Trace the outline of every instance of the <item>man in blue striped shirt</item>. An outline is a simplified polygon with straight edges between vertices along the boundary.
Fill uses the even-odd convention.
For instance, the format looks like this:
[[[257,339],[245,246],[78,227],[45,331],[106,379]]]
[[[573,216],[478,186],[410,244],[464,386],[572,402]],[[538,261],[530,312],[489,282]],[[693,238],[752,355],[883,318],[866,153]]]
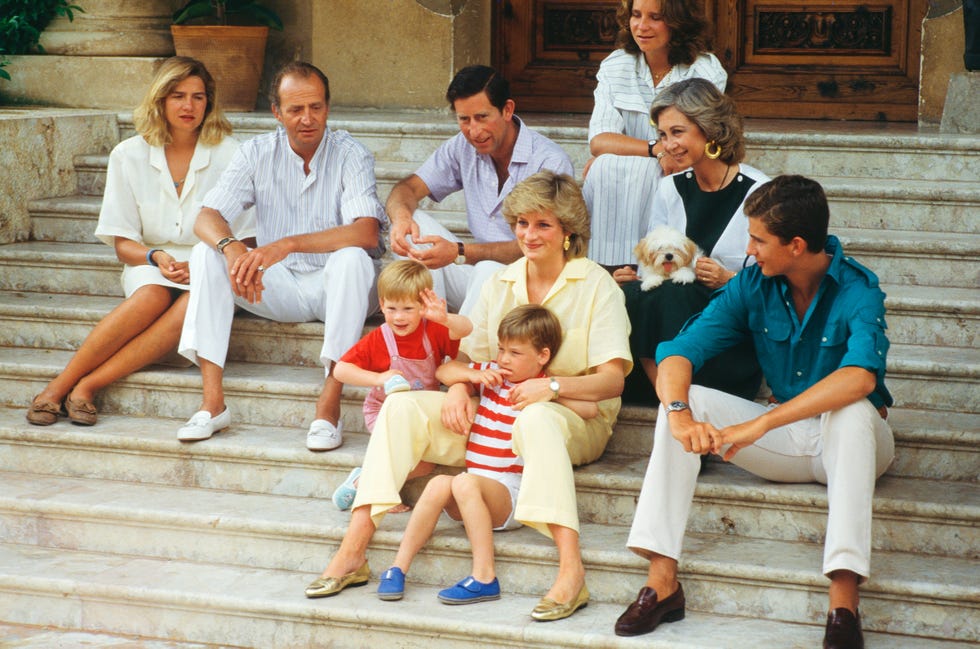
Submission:
[[[714,296],[708,307],[673,340],[659,345],[657,392],[661,400],[651,456],[627,546],[651,562],[646,586],[616,623],[617,635],[636,635],[651,631],[660,623],[684,618],[684,593],[677,579],[677,566],[702,454],[714,453],[768,480],[787,482],[819,482],[827,485],[829,512],[822,571],[830,580],[830,605],[824,647],[838,649],[863,647],[858,608],[858,584],[869,576],[873,490],[876,478],[885,472],[894,457],[894,436],[884,417],[892,399],[884,384],[888,340],[885,335],[884,297],[875,274],[844,254],[838,239],[827,234],[829,211],[821,185],[800,176],[780,176],[761,186],[746,201],[750,240],[746,254],[755,256],[757,264],[742,271]],[[746,338],[751,338],[773,395],[768,406],[691,384],[692,375],[708,358]]]
[[[306,444],[312,450],[328,450],[340,446],[339,397],[342,385],[331,376],[332,364],[359,339],[365,318],[378,305],[374,290],[380,258],[384,250],[380,232],[387,220],[376,194],[373,156],[347,132],[328,129],[329,83],[323,72],[306,62],[292,62],[279,71],[273,81],[272,112],[282,127],[243,143],[217,185],[206,195],[194,229],[202,241],[192,251],[190,297],[179,347],[180,353],[200,365],[203,382],[203,398],[200,410],[177,432],[181,441],[203,440],[229,425],[232,418],[224,400],[223,373],[235,306],[279,322],[323,321],[325,326],[320,358],[326,369],[326,378]],[[250,249],[232,236],[231,224],[248,208],[255,206],[258,248]]]

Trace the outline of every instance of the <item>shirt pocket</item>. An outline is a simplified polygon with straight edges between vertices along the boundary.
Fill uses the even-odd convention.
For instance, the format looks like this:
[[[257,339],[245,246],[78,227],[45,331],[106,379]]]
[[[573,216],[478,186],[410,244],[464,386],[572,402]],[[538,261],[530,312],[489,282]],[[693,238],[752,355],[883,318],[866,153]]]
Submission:
[[[838,347],[843,348],[847,343],[849,335],[848,327],[845,322],[837,321],[831,321],[826,324],[822,333],[820,340],[821,352],[827,352]]]
[[[755,313],[750,316],[749,327],[752,332],[758,355],[785,354],[791,334],[791,326],[789,322],[773,319],[767,319],[762,313]]]

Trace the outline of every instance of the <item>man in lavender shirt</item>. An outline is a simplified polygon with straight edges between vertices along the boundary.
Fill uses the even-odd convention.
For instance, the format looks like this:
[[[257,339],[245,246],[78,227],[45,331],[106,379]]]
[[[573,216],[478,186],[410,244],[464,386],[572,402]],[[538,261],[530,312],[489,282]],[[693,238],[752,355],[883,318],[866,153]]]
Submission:
[[[526,126],[514,113],[515,104],[510,94],[510,84],[491,67],[476,65],[462,68],[450,83],[446,96],[461,131],[439,147],[415,173],[396,184],[387,200],[386,209],[391,222],[390,240],[393,253],[418,260],[432,271],[436,292],[446,299],[451,309],[466,315],[477,299],[483,282],[502,265],[516,260],[521,254],[512,231],[501,213],[503,200],[518,182],[543,169],[565,174],[573,174],[572,162],[560,146]],[[474,241],[465,243],[417,206],[425,196],[437,202],[460,189],[464,191],[468,225]]]

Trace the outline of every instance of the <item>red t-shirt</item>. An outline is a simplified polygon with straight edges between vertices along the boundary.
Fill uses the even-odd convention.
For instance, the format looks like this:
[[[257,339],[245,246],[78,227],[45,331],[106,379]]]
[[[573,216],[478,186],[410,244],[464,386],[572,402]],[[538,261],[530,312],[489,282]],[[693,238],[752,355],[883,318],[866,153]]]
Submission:
[[[434,354],[440,365],[446,356],[454,359],[458,354],[460,340],[450,340],[448,328],[443,325],[424,320],[415,331],[405,336],[394,335],[399,355],[408,359],[424,359],[426,355],[422,339],[423,328],[427,335]],[[350,363],[364,370],[375,372],[382,372],[390,369],[390,357],[387,350],[381,328],[379,326],[367,334],[342,356],[340,361]]]

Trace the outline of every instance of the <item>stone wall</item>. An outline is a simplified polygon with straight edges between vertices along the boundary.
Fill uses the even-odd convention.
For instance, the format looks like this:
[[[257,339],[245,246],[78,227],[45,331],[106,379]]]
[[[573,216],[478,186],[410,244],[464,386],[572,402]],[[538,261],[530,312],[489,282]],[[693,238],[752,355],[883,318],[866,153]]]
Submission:
[[[440,109],[445,107],[445,90],[456,71],[466,65],[490,62],[490,0],[387,0],[383,2],[364,2],[360,0],[333,0],[312,3],[312,61],[324,69],[330,79],[334,103],[341,105]]]
[[[75,193],[77,184],[73,162],[74,155],[94,153],[108,153],[118,140],[118,127],[115,113],[108,112],[50,109],[0,109],[0,141],[5,143],[0,149],[0,169],[4,170],[0,178],[0,244],[30,238],[29,202],[35,199]]]
[[[919,124],[931,126],[940,125],[950,79],[953,74],[965,71],[964,62],[965,35],[962,4],[961,0],[936,0],[930,4],[929,11],[922,24],[922,46],[919,101]]]

